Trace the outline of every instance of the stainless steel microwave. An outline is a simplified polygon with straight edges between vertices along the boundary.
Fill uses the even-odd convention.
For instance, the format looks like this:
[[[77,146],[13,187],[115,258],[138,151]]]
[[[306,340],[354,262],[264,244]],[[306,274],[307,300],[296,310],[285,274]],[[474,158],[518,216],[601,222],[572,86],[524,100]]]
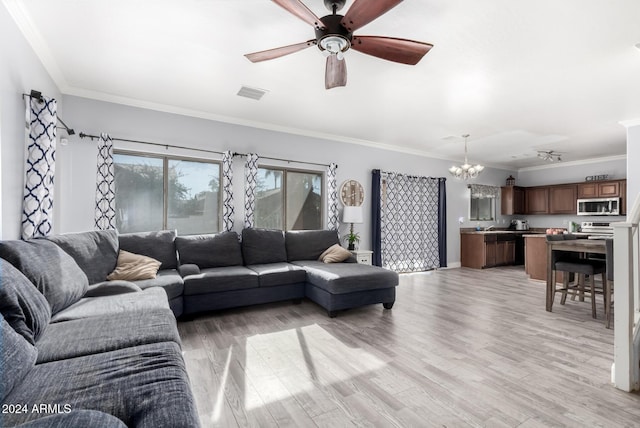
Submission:
[[[595,198],[591,199],[577,199],[577,215],[587,215],[591,216],[598,215],[619,215],[620,211],[620,198]]]

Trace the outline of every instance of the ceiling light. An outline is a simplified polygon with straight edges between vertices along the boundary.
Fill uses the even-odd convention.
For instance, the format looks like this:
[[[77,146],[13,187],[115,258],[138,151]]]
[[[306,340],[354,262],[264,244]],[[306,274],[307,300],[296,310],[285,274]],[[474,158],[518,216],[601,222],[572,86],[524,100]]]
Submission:
[[[460,166],[453,166],[449,168],[449,171],[452,176],[458,179],[467,180],[471,178],[475,178],[483,171],[484,167],[480,164],[472,165],[468,163],[467,154],[467,138],[469,137],[469,133],[461,136],[465,138],[464,154],[464,164]]]
[[[329,36],[322,38],[319,43],[319,46],[323,53],[327,56],[332,54],[336,54],[337,59],[341,60],[344,58],[343,53],[350,48],[350,44],[349,40],[344,37],[337,35],[329,35]]]

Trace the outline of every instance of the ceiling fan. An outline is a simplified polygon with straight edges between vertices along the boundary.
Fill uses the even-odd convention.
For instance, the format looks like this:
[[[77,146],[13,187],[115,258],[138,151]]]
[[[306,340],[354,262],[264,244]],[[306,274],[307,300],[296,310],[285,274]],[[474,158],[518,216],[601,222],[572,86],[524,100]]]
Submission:
[[[318,46],[321,52],[326,55],[325,88],[329,89],[340,86],[346,86],[347,78],[347,71],[344,59],[344,53],[351,48],[366,54],[387,60],[415,66],[434,45],[427,43],[398,38],[378,36],[357,36],[352,33],[374,20],[402,2],[402,0],[355,0],[344,16],[336,13],[345,5],[346,0],[324,0],[324,4],[333,13],[319,18],[299,0],[272,0],[287,11],[313,26],[315,30],[315,38],[304,42],[244,55],[253,63],[277,58],[300,51],[314,45]]]
[[[542,159],[542,160],[551,162],[558,161],[562,161],[561,155],[565,153],[563,153],[552,150],[547,151],[539,150],[537,152],[537,157]]]

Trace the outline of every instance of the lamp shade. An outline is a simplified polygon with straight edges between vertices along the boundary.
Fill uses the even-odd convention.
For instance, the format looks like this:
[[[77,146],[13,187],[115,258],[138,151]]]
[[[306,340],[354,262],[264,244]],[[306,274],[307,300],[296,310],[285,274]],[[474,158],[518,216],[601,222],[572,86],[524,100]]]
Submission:
[[[361,206],[345,206],[343,213],[343,223],[363,223],[363,214]]]

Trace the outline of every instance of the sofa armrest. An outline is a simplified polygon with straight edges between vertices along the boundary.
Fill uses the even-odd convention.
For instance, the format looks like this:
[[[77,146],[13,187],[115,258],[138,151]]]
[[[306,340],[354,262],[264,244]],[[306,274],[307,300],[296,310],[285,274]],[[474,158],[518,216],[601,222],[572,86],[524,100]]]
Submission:
[[[180,264],[182,265],[178,266],[178,271],[182,278],[183,278],[190,275],[196,275],[200,274],[200,268],[195,264]]]
[[[355,255],[351,254],[353,255],[348,256],[350,257],[343,262],[345,263],[357,263],[357,259]]]

